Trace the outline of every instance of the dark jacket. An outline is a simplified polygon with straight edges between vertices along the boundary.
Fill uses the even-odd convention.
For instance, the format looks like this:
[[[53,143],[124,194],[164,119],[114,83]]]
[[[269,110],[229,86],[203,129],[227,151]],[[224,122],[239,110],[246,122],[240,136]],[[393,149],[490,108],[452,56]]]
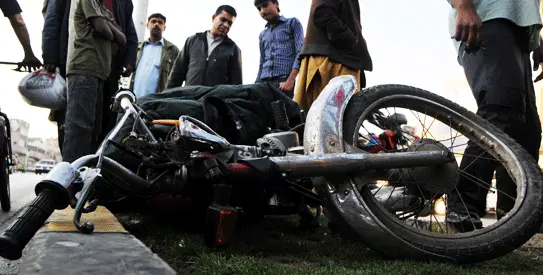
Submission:
[[[161,54],[158,84],[155,93],[160,93],[166,88],[166,84],[169,76],[172,70],[174,62],[179,54],[179,49],[172,43],[165,39],[164,40],[164,46]],[[138,51],[136,64],[138,64],[134,68],[133,76],[131,79],[130,90],[133,90],[135,77],[136,76],[137,66],[139,63],[143,52],[144,44],[140,42],[138,46]]]
[[[71,2],[70,0],[48,0],[44,16],[44,27],[42,33],[42,56],[44,64],[54,64],[59,67],[62,75],[66,77],[66,68],[68,49],[68,35],[69,17]],[[132,19],[133,5],[132,0],[116,0],[114,8],[115,10],[115,17],[118,18],[121,29],[126,37],[127,43],[118,53],[116,62],[119,69],[125,64],[129,64],[135,67],[138,41],[136,30]]]
[[[214,86],[224,84],[242,84],[242,67],[241,52],[237,45],[229,38],[225,37],[222,43],[215,48],[211,53],[209,57],[207,56],[208,48],[206,32],[202,32],[194,35],[187,39],[183,48],[177,58],[167,84],[167,88],[180,87],[185,81],[185,86],[193,85]]]
[[[304,45],[299,56],[314,55],[328,56],[334,61],[356,70],[361,70],[372,71],[372,61],[367,48],[366,42],[362,34],[362,27],[360,21],[360,9],[358,0],[313,0],[310,13]]]

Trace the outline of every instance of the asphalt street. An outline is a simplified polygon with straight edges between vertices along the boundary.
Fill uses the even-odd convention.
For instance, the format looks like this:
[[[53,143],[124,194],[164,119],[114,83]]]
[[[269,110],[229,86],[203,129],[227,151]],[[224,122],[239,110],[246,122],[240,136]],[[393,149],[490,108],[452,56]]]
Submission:
[[[12,204],[11,210],[7,212],[0,211],[0,232],[2,232],[11,222],[22,209],[35,197],[34,190],[35,185],[46,175],[36,175],[33,173],[15,173],[10,176],[11,204]],[[10,261],[0,258],[0,274],[17,274],[19,265],[22,259],[14,261]]]

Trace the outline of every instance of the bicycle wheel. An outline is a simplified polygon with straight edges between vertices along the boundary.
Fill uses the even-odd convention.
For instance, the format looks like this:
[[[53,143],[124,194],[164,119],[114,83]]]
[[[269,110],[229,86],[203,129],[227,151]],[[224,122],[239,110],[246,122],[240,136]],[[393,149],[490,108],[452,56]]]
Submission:
[[[379,152],[445,150],[457,156],[457,161],[440,167],[421,167],[388,171],[385,177],[359,177],[343,184],[355,192],[360,204],[369,209],[377,221],[377,226],[399,245],[393,252],[384,248],[383,239],[377,240],[367,237],[367,232],[356,231],[358,221],[353,217],[344,220],[346,234],[353,233],[372,248],[390,257],[426,260],[441,260],[465,263],[485,261],[508,253],[519,247],[534,235],[543,222],[543,185],[539,167],[530,155],[518,143],[488,122],[462,107],[446,99],[426,91],[411,87],[396,85],[384,85],[370,88],[353,96],[345,111],[343,127],[343,136],[346,143],[361,148],[365,138],[376,132],[385,130],[376,126],[371,118],[377,112],[391,116],[395,113],[405,114],[413,124],[410,134],[419,138],[404,138],[405,143],[392,150],[383,150]],[[488,193],[486,205],[491,205],[495,195],[500,195],[502,202],[513,199],[512,208],[498,220],[488,211],[478,217],[466,203],[466,192],[459,192],[459,178]],[[515,185],[516,192],[504,191],[494,186],[489,173],[482,179],[466,173],[475,161],[487,161],[498,167],[503,167]],[[460,197],[457,210],[461,208],[473,228],[459,229],[457,220],[453,219],[450,200],[453,196]],[[463,153],[468,143],[479,148],[483,154],[470,156]],[[462,167],[461,160],[470,157],[476,160]],[[356,209],[342,209],[343,212],[356,213]],[[346,189],[336,185],[338,194]],[[481,223],[478,227],[477,217]],[[402,125],[396,125],[399,130]]]

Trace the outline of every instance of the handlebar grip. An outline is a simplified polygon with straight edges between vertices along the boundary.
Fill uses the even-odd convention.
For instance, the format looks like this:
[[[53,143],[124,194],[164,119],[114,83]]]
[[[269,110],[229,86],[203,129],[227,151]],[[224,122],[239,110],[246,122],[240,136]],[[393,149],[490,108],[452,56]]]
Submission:
[[[9,227],[5,231],[0,237],[0,256],[10,260],[16,260],[22,257],[22,252],[24,248],[30,240],[55,210],[55,203],[57,195],[53,192],[51,190],[45,189],[30,203]]]

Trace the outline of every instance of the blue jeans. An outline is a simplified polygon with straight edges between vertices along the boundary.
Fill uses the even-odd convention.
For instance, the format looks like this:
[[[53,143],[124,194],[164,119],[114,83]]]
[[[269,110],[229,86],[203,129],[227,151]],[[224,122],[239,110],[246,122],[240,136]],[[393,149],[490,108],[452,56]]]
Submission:
[[[96,150],[99,144],[97,144],[100,132],[101,132],[102,116],[103,93],[104,81],[94,76],[72,74],[68,76],[67,85],[68,85],[66,114],[64,126],[64,137],[62,155],[63,161],[72,162],[81,157],[92,153]]]

